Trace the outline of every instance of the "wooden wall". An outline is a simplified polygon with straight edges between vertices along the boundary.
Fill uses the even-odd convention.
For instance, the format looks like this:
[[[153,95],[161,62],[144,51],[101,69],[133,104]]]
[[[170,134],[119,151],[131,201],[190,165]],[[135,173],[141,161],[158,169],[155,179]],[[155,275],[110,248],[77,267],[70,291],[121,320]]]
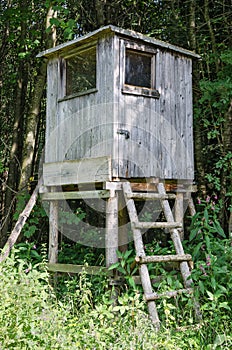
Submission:
[[[51,162],[92,157],[107,156],[112,155],[113,142],[113,83],[114,76],[113,63],[114,49],[112,36],[102,38],[99,42],[97,53],[97,86],[94,92],[81,95],[82,96],[67,98],[62,98],[62,88],[58,79],[60,75],[59,68],[62,64],[62,57],[55,58],[49,62],[48,69],[47,135],[46,151],[45,162]]]
[[[123,76],[122,72],[124,64],[125,55],[123,49],[124,43],[121,39],[120,62],[120,85],[116,86],[120,110],[117,117],[119,123],[119,127],[130,131],[130,139],[125,139],[124,135],[119,135],[117,148],[118,152],[119,164],[118,177],[128,177],[155,176],[163,178],[176,179],[193,179],[194,175],[193,154],[192,104],[192,74],[191,76],[192,64],[191,59],[162,49],[158,49],[156,55],[156,87],[160,94],[160,98],[153,98],[135,95],[121,92],[123,85]]]

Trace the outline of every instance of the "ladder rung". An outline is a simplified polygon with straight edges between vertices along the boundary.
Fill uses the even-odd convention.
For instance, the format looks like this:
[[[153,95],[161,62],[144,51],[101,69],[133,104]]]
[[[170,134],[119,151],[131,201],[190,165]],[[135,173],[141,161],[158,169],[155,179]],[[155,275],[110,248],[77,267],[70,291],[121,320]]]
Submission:
[[[166,228],[170,229],[175,228],[181,228],[183,227],[182,223],[178,222],[138,222],[140,221],[133,223],[135,228],[140,229],[158,228]]]
[[[187,289],[182,289],[174,291],[172,291],[161,293],[153,293],[145,294],[144,297],[146,301],[152,301],[156,300],[160,298],[167,297],[174,297],[180,294],[185,293],[191,294],[193,291],[193,289],[191,288],[185,288]]]
[[[175,262],[190,261],[192,260],[192,256],[189,254],[185,254],[181,255],[176,254],[178,255],[162,255],[146,256],[142,257],[136,256],[135,259],[136,262],[141,264],[145,263],[158,262]]]
[[[133,192],[131,193],[126,193],[127,198],[129,199],[146,200],[144,199],[151,200],[160,200],[171,199],[175,199],[176,197],[176,195],[174,194],[167,194],[151,193]]]

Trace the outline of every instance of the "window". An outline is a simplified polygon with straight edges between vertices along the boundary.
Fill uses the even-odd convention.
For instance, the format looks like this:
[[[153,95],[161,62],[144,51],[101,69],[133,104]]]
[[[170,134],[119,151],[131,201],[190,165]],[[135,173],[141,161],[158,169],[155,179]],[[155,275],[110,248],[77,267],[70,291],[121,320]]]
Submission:
[[[143,46],[143,48],[139,47],[137,49],[136,45],[130,44],[125,49],[125,59],[124,82],[122,92],[125,93],[150,97],[159,98],[160,95],[156,88],[156,79],[155,75],[156,67],[156,50]]]
[[[81,52],[76,54],[76,55],[66,59],[66,96],[81,93],[83,93],[96,88],[96,47],[92,47]]]
[[[145,54],[132,50],[128,50],[127,48],[126,53],[125,78],[125,84],[126,84],[143,87],[152,88],[151,69],[152,59],[152,55]]]

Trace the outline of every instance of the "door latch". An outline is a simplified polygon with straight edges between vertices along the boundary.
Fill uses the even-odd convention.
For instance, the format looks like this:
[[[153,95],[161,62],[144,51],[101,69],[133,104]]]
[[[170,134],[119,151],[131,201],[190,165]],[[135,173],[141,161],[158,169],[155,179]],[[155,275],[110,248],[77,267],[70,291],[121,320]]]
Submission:
[[[125,135],[125,139],[129,139],[130,137],[130,132],[128,130],[122,129],[118,129],[117,132],[117,134],[124,135]]]

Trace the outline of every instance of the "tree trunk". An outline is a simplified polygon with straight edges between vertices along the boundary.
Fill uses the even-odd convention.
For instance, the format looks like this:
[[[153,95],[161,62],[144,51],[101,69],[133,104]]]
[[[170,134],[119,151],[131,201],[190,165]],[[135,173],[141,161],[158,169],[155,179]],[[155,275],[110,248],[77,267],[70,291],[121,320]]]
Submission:
[[[19,190],[27,190],[30,178],[33,174],[33,157],[34,153],[36,136],[37,126],[39,119],[40,108],[42,96],[43,96],[44,88],[46,80],[46,61],[42,61],[39,73],[37,77],[36,84],[34,88],[34,93],[32,97],[32,102],[30,110],[27,117],[26,123],[25,138],[23,146],[22,163],[21,174],[19,186]]]
[[[202,134],[202,126],[200,120],[194,120],[194,129],[195,135],[194,139],[195,153],[195,164],[197,175],[198,188],[201,195],[205,195],[206,191],[205,181],[204,158],[202,154],[203,145]],[[189,37],[190,45],[191,49],[195,51],[197,50],[196,30],[195,18],[196,4],[196,0],[191,0],[189,3]],[[199,97],[199,71],[197,62],[193,62],[193,90],[194,92],[193,97],[193,101],[194,105],[197,105]]]
[[[214,64],[215,62],[216,74],[219,70],[218,57],[218,54],[216,46],[216,41],[215,37],[214,30],[211,23],[209,11],[209,0],[204,0],[204,17],[208,27],[209,35],[210,33],[211,42],[212,52],[214,55],[215,59]],[[211,75],[209,71],[209,76]]]
[[[12,142],[9,160],[9,164],[8,177],[6,187],[5,199],[4,208],[3,223],[1,228],[0,241],[0,248],[4,245],[6,241],[8,233],[11,228],[12,212],[13,214],[15,196],[17,192],[18,182],[18,177],[20,165],[20,156],[21,151],[20,146],[20,139],[22,132],[22,124],[23,112],[25,105],[25,92],[27,88],[27,68],[22,60],[18,68],[18,77],[15,95],[14,116],[14,120],[12,136]],[[21,40],[23,40],[26,32],[26,27],[24,23],[22,23],[21,28]]]
[[[23,146],[22,165],[20,181],[19,186],[19,190],[27,190],[29,183],[30,178],[33,174],[33,161],[35,148],[36,134],[37,128],[39,121],[40,107],[46,81],[46,73],[47,65],[45,59],[41,64],[36,81],[34,88],[34,92],[32,97],[32,101],[30,110],[27,116],[26,124],[25,137]],[[55,28],[53,26],[49,35],[47,38],[47,48],[55,46],[56,38],[55,32]],[[57,16],[55,11],[50,7],[47,14],[46,23],[46,30],[50,25],[50,19]]]
[[[220,186],[221,184],[220,194],[220,198],[223,204],[219,217],[221,224],[225,231],[229,231],[230,234],[231,227],[232,217],[232,212],[228,213],[227,208],[231,207],[231,197],[227,197],[227,192],[232,192],[232,180],[231,176],[232,172],[232,160],[230,157],[225,163],[222,169],[221,174],[221,179]],[[223,127],[223,152],[222,156],[225,158],[228,154],[232,152],[232,99],[230,105],[226,114],[225,115],[225,119]]]

